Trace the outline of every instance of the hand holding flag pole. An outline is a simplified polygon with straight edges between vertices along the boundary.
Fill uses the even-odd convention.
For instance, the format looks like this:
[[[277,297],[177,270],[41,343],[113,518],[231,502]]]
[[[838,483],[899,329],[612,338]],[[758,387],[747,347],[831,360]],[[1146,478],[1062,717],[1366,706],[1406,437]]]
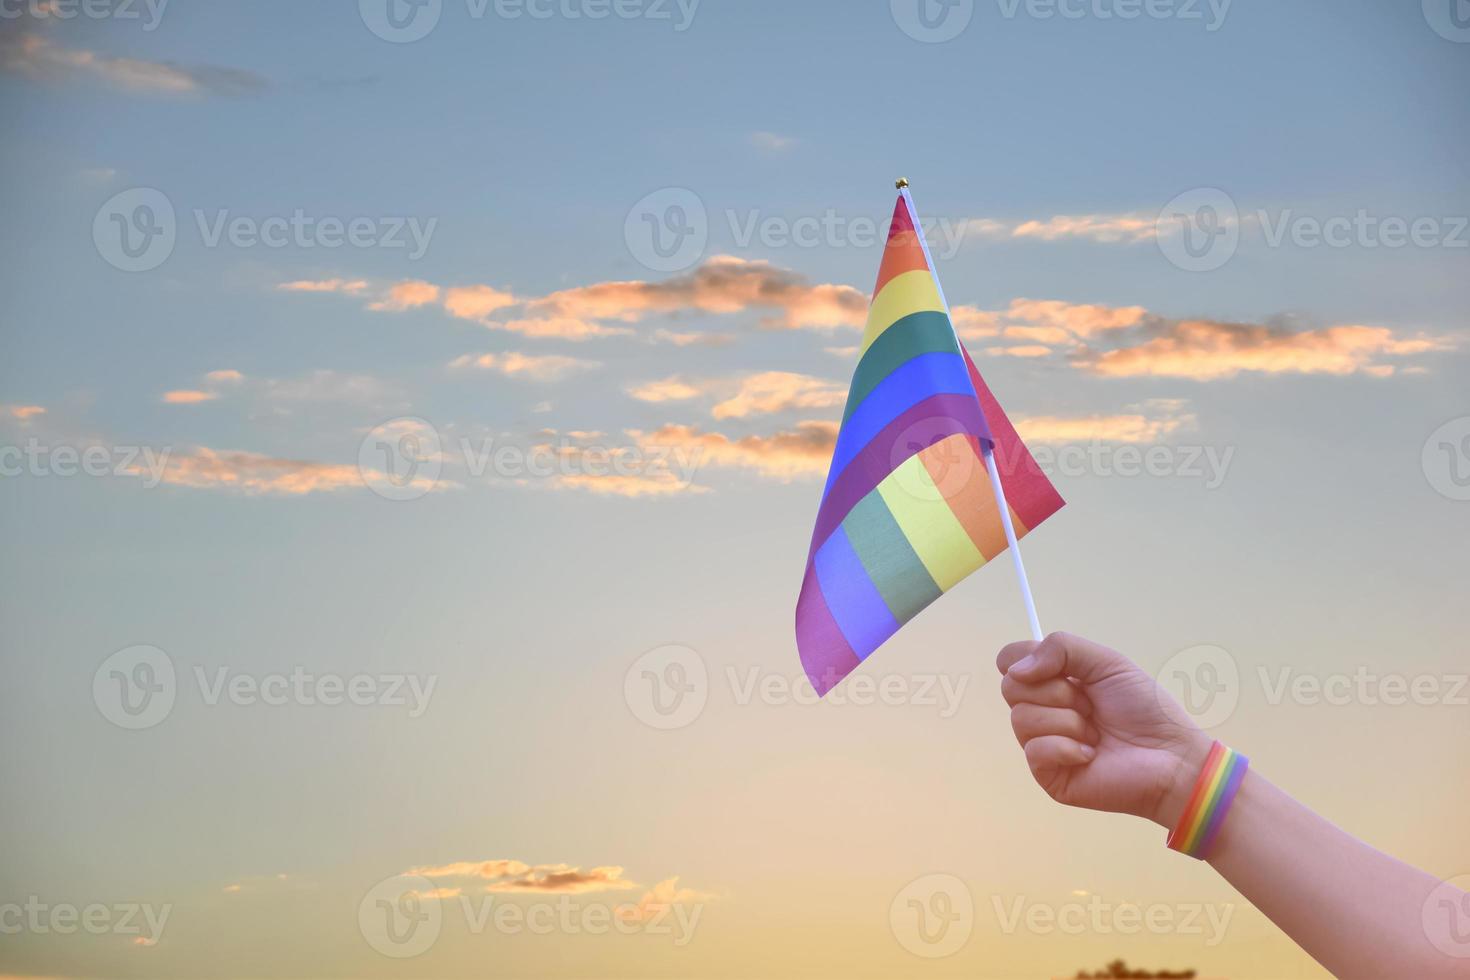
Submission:
[[[1009,548],[1034,637],[1042,635],[1017,542],[1064,505],[1060,496],[1032,457],[959,339],[904,179],[895,208],[849,394],[815,524],[795,616],[796,640],[802,663],[818,694],[827,693],[906,623],[973,572]]]
[[[1010,511],[994,457],[993,441],[982,441],[981,445],[983,458],[998,508],[1005,537],[1017,579],[1033,639],[1039,642],[1044,639]],[[933,275],[945,313],[953,326],[953,318],[933,261],[910,190],[908,178],[899,178],[895,183],[906,205],[926,261]]]

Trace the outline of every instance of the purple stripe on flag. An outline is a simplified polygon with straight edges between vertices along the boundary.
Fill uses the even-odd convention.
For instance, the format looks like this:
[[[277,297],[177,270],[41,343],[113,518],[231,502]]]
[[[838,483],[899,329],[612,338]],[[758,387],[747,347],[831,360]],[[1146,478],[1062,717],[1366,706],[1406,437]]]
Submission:
[[[832,616],[821,590],[813,564],[809,560],[797,606],[795,619],[797,646],[805,672],[819,695],[824,695],[859,665],[860,661],[843,635]]]
[[[841,526],[814,555],[813,562],[821,589],[833,618],[859,659],[863,659],[897,631],[899,625]]]
[[[875,436],[844,470],[832,480],[820,506],[813,535],[811,553],[815,552],[842,522],[853,507],[906,459],[916,453],[908,444],[917,438],[927,445],[953,434],[965,434],[980,438],[988,437],[988,429],[978,402],[972,394],[942,394],[928,398],[906,411]]]
[[[831,474],[838,473],[896,418],[925,398],[938,394],[963,394],[976,401],[967,365],[958,352],[941,351],[917,356],[897,368],[868,394],[842,425],[834,450]]]

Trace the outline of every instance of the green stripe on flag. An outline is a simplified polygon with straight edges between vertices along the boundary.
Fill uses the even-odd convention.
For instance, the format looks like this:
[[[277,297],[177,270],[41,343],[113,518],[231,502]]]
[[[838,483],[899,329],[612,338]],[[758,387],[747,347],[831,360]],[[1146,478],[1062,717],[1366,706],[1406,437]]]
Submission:
[[[905,536],[879,492],[875,490],[862,499],[843,520],[842,526],[854,550],[897,621],[903,624],[943,594]]]
[[[958,354],[959,350],[949,318],[943,313],[929,311],[911,314],[899,320],[880,335],[863,355],[853,377],[843,421],[847,419],[869,393],[896,369],[915,357],[932,352],[950,352]]]

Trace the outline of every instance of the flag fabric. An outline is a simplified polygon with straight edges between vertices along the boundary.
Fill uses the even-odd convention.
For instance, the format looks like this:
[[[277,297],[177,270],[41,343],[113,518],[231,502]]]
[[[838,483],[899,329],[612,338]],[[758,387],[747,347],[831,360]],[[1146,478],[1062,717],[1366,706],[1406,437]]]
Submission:
[[[897,202],[828,478],[817,516],[796,613],[796,639],[803,667],[818,693],[824,695],[909,620],[975,570],[1007,549],[1007,542],[981,447],[992,447],[1018,539],[1059,509],[1064,502],[1037,464],[980,375],[956,333],[909,197],[905,192]]]

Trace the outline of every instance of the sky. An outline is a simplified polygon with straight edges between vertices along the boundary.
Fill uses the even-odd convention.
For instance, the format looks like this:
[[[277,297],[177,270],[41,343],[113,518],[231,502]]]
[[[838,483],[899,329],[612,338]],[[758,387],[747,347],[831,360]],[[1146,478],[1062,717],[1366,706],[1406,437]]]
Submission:
[[[820,704],[802,677],[791,625],[809,539],[900,175],[908,178],[962,339],[1068,505],[1024,542],[1041,622],[1116,646],[1153,673],[1263,774],[1352,833],[1448,881],[1470,874],[1470,693],[1464,605],[1470,525],[1470,29],[1463,3],[1050,0],[441,0],[344,3],[4,0],[0,5],[0,153],[6,233],[0,240],[0,742],[0,977],[1057,977],[1110,962],[1243,979],[1326,975],[1208,868],[1167,852],[1157,826],[1055,806],[1031,781],[999,695],[994,654],[1028,630],[1009,567],[983,568],[918,617]]]

